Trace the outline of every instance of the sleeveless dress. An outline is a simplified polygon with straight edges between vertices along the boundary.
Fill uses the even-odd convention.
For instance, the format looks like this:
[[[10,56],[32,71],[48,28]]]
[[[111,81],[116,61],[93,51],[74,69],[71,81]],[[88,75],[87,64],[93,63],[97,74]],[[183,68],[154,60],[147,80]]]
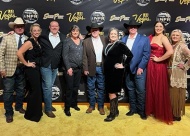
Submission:
[[[36,63],[36,67],[35,68],[29,67],[25,67],[25,72],[27,85],[29,92],[27,98],[27,106],[26,111],[24,117],[26,119],[32,121],[39,122],[41,118],[42,114],[43,116],[42,109],[42,94],[41,83],[40,66],[41,49],[40,46],[33,40],[35,39],[30,38],[26,41],[30,41],[32,43],[33,49],[25,51],[25,56],[24,56],[26,61],[34,62]]]
[[[172,124],[173,118],[172,111],[169,94],[169,83],[167,69],[167,60],[165,60],[161,62],[155,62],[151,60],[149,60],[147,68],[147,72],[146,89],[146,115],[148,116],[152,114],[154,117],[168,124]],[[156,55],[154,56],[160,57],[164,55],[165,51],[166,51],[164,47],[161,47],[155,43],[151,44],[151,56]]]

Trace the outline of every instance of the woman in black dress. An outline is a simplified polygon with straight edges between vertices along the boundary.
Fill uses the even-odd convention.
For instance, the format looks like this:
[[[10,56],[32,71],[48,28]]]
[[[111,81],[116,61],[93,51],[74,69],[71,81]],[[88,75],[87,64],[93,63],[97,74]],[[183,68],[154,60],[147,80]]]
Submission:
[[[24,116],[25,118],[25,119],[33,121],[38,122],[40,121],[42,114],[43,116],[42,109],[42,96],[41,83],[40,66],[41,48],[37,40],[41,33],[41,30],[40,25],[35,23],[36,24],[31,25],[30,30],[31,36],[22,46],[19,50],[18,49],[17,55],[20,61],[25,65],[25,69],[26,79],[28,81],[29,85],[29,91],[27,104],[27,108]]]
[[[105,83],[105,91],[109,93],[110,105],[110,113],[104,121],[107,122],[109,122],[115,119],[115,117],[119,115],[118,104],[117,93],[121,91],[122,86],[122,82],[124,74],[124,69],[129,66],[129,62],[130,62],[133,56],[131,52],[128,48],[123,42],[119,41],[119,33],[118,29],[114,28],[112,28],[109,30],[108,37],[110,42],[105,49],[104,53],[106,57],[105,58],[104,65]],[[125,56],[126,54],[127,58]]]

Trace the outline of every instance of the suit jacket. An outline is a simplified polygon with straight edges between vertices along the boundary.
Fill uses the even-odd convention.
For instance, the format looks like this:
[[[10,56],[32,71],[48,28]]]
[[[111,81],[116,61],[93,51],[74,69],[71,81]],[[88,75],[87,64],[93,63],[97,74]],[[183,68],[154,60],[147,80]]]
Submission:
[[[4,36],[0,45],[0,71],[6,71],[6,76],[13,76],[13,74],[14,74],[19,60],[18,59],[17,54],[18,48],[16,40],[15,34],[11,35],[8,35]],[[25,40],[26,39],[29,37],[25,36]]]
[[[83,50],[83,71],[89,71],[89,76],[95,76],[96,72],[96,56],[95,51],[93,45],[93,43],[91,37],[90,37],[86,39],[85,39],[83,43],[83,47],[84,45]],[[100,36],[100,38],[102,42],[103,46],[102,55],[102,62],[103,64],[104,58],[103,51],[106,45],[106,41],[104,36]]]
[[[66,36],[61,33],[59,33],[60,41],[54,49],[49,39],[49,35],[50,31],[46,31],[44,32],[43,30],[43,32],[39,38],[38,39],[39,42],[42,48],[42,49],[41,66],[44,67],[48,67],[51,63],[51,68],[54,69],[58,68],[61,64],[62,60],[62,50],[63,44],[65,37]]]
[[[132,74],[136,74],[138,68],[140,68],[144,70],[146,68],[148,61],[150,57],[150,46],[151,48],[149,38],[140,34],[136,34],[138,35],[136,36],[131,52],[132,50],[133,57],[130,63],[130,70]],[[128,38],[128,35],[124,37],[123,36],[122,40],[125,44]]]

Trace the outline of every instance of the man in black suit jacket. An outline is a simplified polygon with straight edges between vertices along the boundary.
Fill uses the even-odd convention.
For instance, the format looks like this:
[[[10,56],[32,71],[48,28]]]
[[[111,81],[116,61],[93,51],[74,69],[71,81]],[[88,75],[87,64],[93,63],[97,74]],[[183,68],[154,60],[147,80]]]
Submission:
[[[55,117],[54,113],[51,111],[55,111],[57,110],[53,107],[52,106],[52,87],[55,81],[58,70],[59,65],[60,66],[62,58],[62,52],[63,42],[65,38],[65,37],[63,34],[59,33],[59,23],[56,21],[51,21],[49,27],[49,31],[42,32],[41,36],[39,38],[39,42],[41,46],[42,50],[41,65],[42,83],[42,87],[44,100],[45,106],[45,113],[48,117],[53,118]]]

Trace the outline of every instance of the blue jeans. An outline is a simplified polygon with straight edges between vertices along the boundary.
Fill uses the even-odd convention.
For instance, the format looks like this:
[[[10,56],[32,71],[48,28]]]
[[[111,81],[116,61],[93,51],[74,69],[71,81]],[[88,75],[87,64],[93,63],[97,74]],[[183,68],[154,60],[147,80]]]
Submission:
[[[126,84],[128,91],[129,98],[130,110],[136,112],[140,113],[144,113],[145,111],[145,98],[146,92],[145,88],[146,74],[146,68],[143,73],[140,75],[133,74],[129,73],[127,73],[126,78]]]
[[[6,110],[5,116],[13,116],[14,112],[13,111],[12,105],[14,101],[14,96],[13,94],[15,90],[16,94],[16,100],[15,109],[17,110],[21,110],[19,109],[23,108],[24,91],[25,83],[23,68],[19,67],[17,67],[15,72],[13,76],[9,77],[6,77],[2,79],[4,88],[3,89],[3,94],[4,106],[5,112]]]
[[[43,95],[45,106],[45,112],[49,112],[52,111],[52,87],[55,81],[58,70],[59,69],[52,69],[51,66],[51,65],[47,67],[48,68],[42,67],[40,69],[42,77],[42,85]]]
[[[88,95],[89,99],[90,107],[93,108],[95,107],[96,99],[97,97],[98,109],[105,107],[104,106],[104,91],[105,87],[104,82],[104,77],[103,72],[101,67],[96,67],[96,75],[94,76],[88,76],[87,79]]]

